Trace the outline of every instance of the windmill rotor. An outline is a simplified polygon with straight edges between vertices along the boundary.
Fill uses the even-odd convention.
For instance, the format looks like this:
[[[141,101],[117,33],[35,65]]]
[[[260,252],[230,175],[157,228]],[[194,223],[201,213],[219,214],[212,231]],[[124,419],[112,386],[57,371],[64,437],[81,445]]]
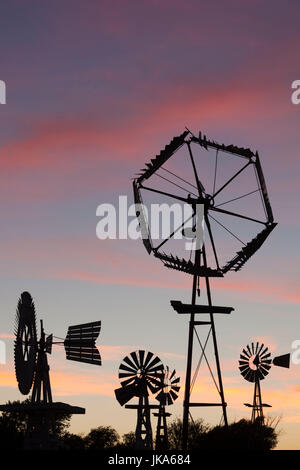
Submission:
[[[135,396],[148,395],[149,391],[153,394],[159,390],[161,385],[160,376],[163,370],[163,365],[160,359],[151,352],[147,352],[143,350],[134,351],[124,358],[119,368],[119,377],[121,385],[121,388],[115,390],[115,394],[117,399],[122,406]]]
[[[249,344],[242,351],[240,355],[239,366],[240,371],[245,380],[250,382],[254,382],[257,380],[263,380],[268,374],[270,370],[272,364],[276,366],[285,368],[289,368],[290,364],[290,354],[286,354],[279,356],[277,356],[271,359],[271,354],[268,348],[262,343],[261,345],[259,342],[253,343]]]
[[[178,270],[193,275],[216,277],[223,277],[228,271],[239,271],[263,244],[276,226],[258,153],[248,149],[230,145],[220,144],[208,139],[200,132],[198,138],[189,131],[185,130],[181,135],[174,137],[171,141],[156,157],[151,159],[133,180],[134,200],[143,243],[148,254],[152,254],[168,268]],[[150,203],[149,198],[169,203],[173,201],[191,207],[191,216],[164,236],[162,242],[157,242],[152,235],[152,228],[145,209]],[[192,238],[196,236],[198,222],[202,224],[206,235],[205,247],[207,254],[208,266],[198,266],[191,260],[186,251],[180,251],[180,245],[173,243],[179,230],[186,238]],[[204,204],[204,220],[198,221],[196,208],[198,204]],[[228,237],[226,253],[231,254],[230,260],[221,254],[224,237]],[[193,232],[194,236],[186,236]]]
[[[264,347],[264,344],[254,343],[252,341],[251,345],[247,345],[246,349],[243,350],[240,356],[239,364],[239,368],[241,373],[245,380],[253,383],[257,380],[263,380],[268,374],[272,364],[271,355],[267,347]]]
[[[161,389],[155,399],[159,401],[160,405],[165,406],[172,405],[177,398],[180,388],[179,381],[180,383],[180,378],[176,376],[176,372],[174,369],[171,373],[168,367],[163,371],[161,383]]]
[[[100,354],[95,344],[96,340],[99,335],[101,327],[101,321],[94,322],[72,326],[69,327],[66,337],[64,341],[53,341],[53,334],[46,336],[44,331],[42,319],[40,338],[37,338],[36,319],[35,305],[31,296],[28,292],[23,292],[18,302],[16,314],[15,329],[14,357],[16,377],[21,394],[28,395],[33,386],[32,400],[41,401],[42,391],[48,396],[43,401],[52,401],[47,359],[47,354],[52,354],[52,345],[63,345],[66,353],[66,359],[79,362],[101,365],[101,359]],[[45,382],[45,387],[41,384]]]
[[[35,308],[31,295],[27,292],[23,292],[19,298],[16,314],[16,321],[15,330],[16,338],[14,344],[14,357],[16,378],[20,392],[25,395],[29,393],[33,383],[35,374],[36,360],[38,344],[37,343],[36,321]]]

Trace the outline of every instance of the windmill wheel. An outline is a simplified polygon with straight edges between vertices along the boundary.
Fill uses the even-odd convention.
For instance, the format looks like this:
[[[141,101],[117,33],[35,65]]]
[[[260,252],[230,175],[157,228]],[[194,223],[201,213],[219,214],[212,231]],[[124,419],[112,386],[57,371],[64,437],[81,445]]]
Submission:
[[[133,352],[124,358],[119,368],[119,377],[122,387],[135,387],[139,388],[142,384],[153,393],[156,393],[160,387],[160,375],[164,369],[160,359],[151,352],[147,352],[143,350],[138,350],[140,351]]]
[[[30,391],[34,378],[37,348],[36,320],[34,303],[31,296],[28,292],[23,292],[18,303],[16,315],[16,325],[15,329],[16,337],[14,347],[15,371],[19,389],[22,394],[27,395]]]
[[[244,349],[242,351],[239,362],[239,368],[241,373],[246,380],[250,382],[254,382],[257,380],[263,380],[268,373],[271,367],[272,360],[270,358],[271,354],[268,349],[268,347],[264,347],[264,344],[254,343],[252,341],[251,346],[249,345]]]
[[[174,369],[171,374],[168,367],[163,373],[161,384],[161,389],[156,398],[160,404],[164,406],[173,404],[178,397],[178,393],[180,389],[179,382],[180,378],[175,376],[176,372]]]
[[[239,271],[261,246],[276,226],[258,154],[247,149],[229,145],[219,144],[201,135],[197,137],[187,130],[172,140],[156,157],[151,159],[134,179],[133,184],[134,199],[143,243],[148,253],[154,255],[168,268],[199,276],[222,277],[229,271]],[[174,224],[163,225],[169,218],[169,214],[164,213],[161,227],[158,218],[146,215],[152,213],[152,204],[167,204],[176,207],[177,215],[174,219]],[[190,252],[195,250],[198,241],[200,249],[203,245],[203,229],[204,233],[207,266],[197,266],[191,258]],[[187,239],[195,244],[186,244]],[[178,241],[184,239],[184,243]]]

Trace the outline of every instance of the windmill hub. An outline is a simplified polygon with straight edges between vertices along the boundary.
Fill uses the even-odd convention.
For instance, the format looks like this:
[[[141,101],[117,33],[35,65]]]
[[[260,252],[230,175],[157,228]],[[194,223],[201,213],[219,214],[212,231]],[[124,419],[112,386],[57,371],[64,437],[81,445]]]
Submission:
[[[254,366],[258,368],[260,366],[261,362],[259,357],[260,356],[256,354],[253,359],[251,356],[250,361],[250,367],[253,368],[252,366],[252,362]]]

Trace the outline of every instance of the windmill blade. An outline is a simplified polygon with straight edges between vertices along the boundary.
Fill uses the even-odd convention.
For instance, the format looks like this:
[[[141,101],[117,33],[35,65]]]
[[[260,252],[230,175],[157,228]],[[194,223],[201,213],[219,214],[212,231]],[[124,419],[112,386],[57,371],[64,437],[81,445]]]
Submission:
[[[148,365],[146,369],[148,373],[150,373],[156,370],[163,368],[162,364],[155,368],[154,366],[159,363],[161,362],[159,358],[156,356],[155,356]]]
[[[273,359],[273,364],[277,366],[285,368],[289,368],[290,366],[290,354],[286,354],[284,355],[278,356]]]
[[[132,374],[130,375],[132,375],[136,374],[136,370],[126,366],[127,365],[121,364],[119,368],[121,370],[127,371],[128,372]]]
[[[169,405],[173,404],[173,401],[171,395],[170,397],[170,393],[166,395],[167,403]]]
[[[255,354],[254,350],[255,351],[254,345],[253,341],[251,344],[252,354]]]
[[[256,374],[256,375],[259,380],[263,380],[265,376],[262,371],[261,369],[257,369]]]
[[[271,356],[271,353],[268,353],[260,357],[260,360],[263,361]]]
[[[249,353],[250,357],[252,356],[252,352],[248,344],[246,347]]]
[[[122,386],[122,387],[126,387],[128,385],[136,382],[136,377],[132,377],[130,378],[120,382]]]
[[[244,362],[249,363],[249,359],[251,359],[241,354],[240,356],[240,360],[241,358]]]
[[[256,342],[256,345],[254,354],[257,354],[258,350],[259,344],[260,343]]]
[[[251,356],[248,351],[247,352],[244,348],[242,351],[245,356],[249,359]]]
[[[265,347],[265,349],[259,353],[261,358],[263,356],[267,353],[268,350],[268,347]]]
[[[240,371],[243,372],[241,371],[245,371],[249,369],[250,369],[249,365],[247,364],[243,365],[242,364],[239,368]]]
[[[176,374],[176,370],[174,369],[171,374],[169,378],[171,380],[174,376]],[[176,379],[179,381],[179,378]]]
[[[158,392],[160,390],[161,386],[160,382],[157,382],[157,384],[150,382],[152,381],[147,381],[147,385],[150,390],[152,394],[154,394]]]
[[[270,367],[268,368],[264,368],[262,365],[260,369],[260,370],[264,375],[264,376],[268,375]]]
[[[139,350],[139,359],[140,367],[143,367],[144,363],[144,361],[145,351],[143,350]]]
[[[241,371],[241,373],[245,379],[251,382],[254,382],[255,378],[255,372],[249,367],[247,370]]]
[[[130,354],[130,355],[134,362],[137,369],[141,368],[140,367],[140,365],[139,360],[135,351],[131,353]]]
[[[257,374],[257,369],[256,371],[251,369],[250,368],[249,376],[248,374],[247,380],[251,381],[249,382],[254,382],[256,380]]]
[[[137,368],[135,363],[133,361],[129,360],[131,359],[127,356],[123,358],[123,362],[127,363],[132,369],[132,370],[136,372]],[[120,369],[122,365],[121,363],[120,367]]]
[[[128,377],[126,378],[133,377],[131,378],[135,377],[135,374],[130,373],[120,372],[119,374],[119,378],[123,378]]]
[[[172,386],[174,384],[176,384],[180,381],[180,377],[178,377],[173,380],[171,382]]]
[[[166,394],[162,391],[160,391],[156,397],[156,398],[162,405],[166,405],[165,398],[166,398]]]
[[[175,401],[177,399],[178,395],[179,394],[177,394],[171,389],[169,393],[173,400]]]
[[[259,356],[261,352],[264,347],[264,344],[262,343],[258,351],[257,352],[257,353]]]
[[[146,358],[145,362],[144,363],[144,368],[146,369],[150,361],[154,355],[152,352],[148,352]]]

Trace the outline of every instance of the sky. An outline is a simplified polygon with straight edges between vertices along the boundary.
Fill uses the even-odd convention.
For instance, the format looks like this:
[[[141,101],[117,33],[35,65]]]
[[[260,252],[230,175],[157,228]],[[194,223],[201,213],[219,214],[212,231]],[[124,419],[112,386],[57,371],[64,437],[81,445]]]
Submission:
[[[170,306],[170,299],[190,301],[190,281],[182,274],[165,268],[147,253],[139,240],[100,240],[96,237],[97,207],[103,203],[118,204],[119,195],[127,195],[129,202],[133,202],[131,177],[187,126],[196,134],[200,130],[215,140],[259,151],[277,226],[261,249],[239,273],[232,272],[212,284],[215,304],[232,306],[236,309],[229,317],[217,319],[216,323],[229,421],[249,416],[249,409],[242,404],[252,399],[253,387],[240,376],[237,363],[241,349],[250,341],[263,341],[275,355],[293,352],[292,343],[299,338],[298,232],[299,228],[299,131],[300,107],[291,103],[291,83],[299,78],[298,54],[300,9],[298,1],[218,1],[94,0],[55,0],[51,2],[4,0],[1,4],[0,27],[0,79],[6,82],[6,105],[0,104],[0,200],[1,230],[0,235],[1,317],[0,336],[6,345],[7,359],[0,367],[0,402],[22,398],[15,380],[13,360],[13,325],[18,296],[27,289],[35,300],[38,318],[42,318],[47,332],[62,337],[70,324],[101,320],[102,328],[98,343],[103,362],[101,368],[67,361],[58,345],[49,359],[53,394],[57,400],[87,408],[86,415],[72,417],[71,431],[84,433],[99,425],[113,425],[121,434],[135,429],[136,413],[123,408],[116,402],[113,390],[119,386],[118,367],[124,356],[137,349],[151,350],[180,375],[182,386],[180,396],[170,411],[173,417],[181,417],[187,345],[187,318],[179,318]],[[280,417],[279,449],[299,449],[300,413],[300,365],[292,364],[289,370],[273,367],[262,387],[264,401],[272,405],[270,417]],[[194,388],[195,399],[206,399],[211,393],[208,372],[204,370]],[[215,410],[197,410],[194,415],[214,424],[220,419]]]

